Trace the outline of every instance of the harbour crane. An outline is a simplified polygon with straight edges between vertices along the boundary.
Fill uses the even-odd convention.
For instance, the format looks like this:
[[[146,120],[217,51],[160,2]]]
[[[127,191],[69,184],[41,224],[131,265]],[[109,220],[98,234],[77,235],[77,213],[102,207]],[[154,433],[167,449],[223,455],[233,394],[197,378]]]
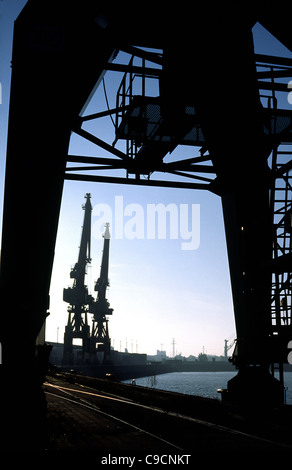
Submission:
[[[104,241],[104,245],[101,264],[100,275],[95,284],[95,290],[97,293],[96,301],[93,301],[90,306],[90,313],[93,313],[92,328],[91,336],[90,340],[91,344],[91,353],[95,356],[98,354],[99,361],[108,361],[110,358],[110,340],[108,326],[108,320],[107,316],[112,315],[113,311],[106,297],[106,290],[109,285],[108,273],[109,267],[109,252],[110,240],[109,223],[105,223],[105,231],[103,235]]]
[[[68,322],[65,328],[64,341],[64,347],[63,360],[64,364],[73,363],[73,339],[78,338],[82,339],[82,361],[90,351],[90,327],[88,323],[88,318],[87,314],[89,310],[89,306],[93,299],[88,293],[88,289],[85,283],[85,278],[87,265],[91,262],[90,254],[91,246],[91,218],[92,206],[90,201],[91,197],[91,193],[86,193],[85,198],[87,202],[83,205],[84,217],[78,260],[70,274],[70,278],[74,279],[73,283],[73,287],[68,287],[63,290],[63,300],[69,304],[68,311]]]

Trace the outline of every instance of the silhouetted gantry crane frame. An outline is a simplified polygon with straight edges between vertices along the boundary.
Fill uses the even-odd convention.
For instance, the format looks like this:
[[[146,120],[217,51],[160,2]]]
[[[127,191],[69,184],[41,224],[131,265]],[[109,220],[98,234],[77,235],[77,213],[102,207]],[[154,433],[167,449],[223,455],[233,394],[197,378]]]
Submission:
[[[191,98],[187,96],[184,101],[173,104],[170,96],[171,106],[164,103],[163,86],[166,80],[164,67],[171,66],[160,50],[150,52],[137,47],[125,49],[131,56],[128,65],[110,64],[105,69],[124,73],[117,91],[115,108],[80,117],[73,129],[75,133],[111,153],[113,157],[89,157],[69,155],[65,178],[78,180],[200,189],[206,189],[222,196],[234,300],[236,304],[235,313],[238,336],[232,360],[238,367],[251,372],[250,383],[254,381],[254,369],[245,367],[267,364],[271,365],[272,374],[279,370],[280,386],[276,394],[282,395],[283,385],[283,365],[287,357],[287,346],[291,332],[291,277],[289,265],[291,250],[291,228],[287,222],[291,216],[291,190],[289,173],[291,165],[291,111],[277,107],[278,92],[287,92],[287,84],[275,82],[276,78],[291,77],[292,59],[254,54],[255,70],[260,102],[258,112],[263,124],[262,148],[258,150],[266,153],[267,165],[262,166],[262,176],[266,174],[267,180],[261,188],[259,181],[254,181],[253,192],[247,191],[246,183],[254,179],[255,165],[248,167],[246,177],[242,182],[237,170],[238,189],[232,188],[234,183],[230,177],[234,163],[230,161],[224,175],[216,174],[216,158],[212,158]],[[115,137],[111,146],[82,127],[84,123],[102,118],[108,115],[113,117]],[[179,145],[200,146],[200,156],[165,163],[163,159]],[[148,80],[159,80],[161,95],[155,97],[145,94]],[[101,172],[108,170],[125,169],[125,177],[105,176]],[[241,273],[238,263],[233,271],[235,246],[241,258]],[[258,214],[257,198],[261,199],[266,212]],[[158,179],[162,173],[176,176],[176,180]],[[116,145],[120,140],[125,141],[125,152],[116,149]],[[232,224],[241,215],[242,221],[236,232]],[[260,381],[265,381],[266,367],[264,366],[256,371],[261,371]],[[258,267],[254,260],[260,256],[264,257]],[[260,328],[264,328],[265,339],[261,339]],[[284,264],[284,253],[286,258],[284,272],[278,266]],[[267,233],[262,233],[261,223],[266,226]],[[146,67],[146,62],[155,64],[155,68]],[[234,189],[234,194],[226,194],[226,189]],[[267,380],[272,390],[271,377],[267,374]],[[261,309],[271,314],[261,316]],[[227,143],[232,140],[232,136],[226,136]],[[142,63],[138,66],[133,64],[138,60]],[[256,270],[259,276],[258,280],[254,278]],[[263,245],[263,255],[259,243]],[[254,243],[257,238],[259,244]]]
[[[197,4],[194,15],[181,7],[153,12],[150,7],[136,14],[125,9],[123,4],[83,1],[81,5],[69,1],[43,0],[29,0],[15,23],[4,201],[1,258],[1,297],[0,336],[3,364],[0,371],[3,380],[9,379],[11,384],[21,382],[28,384],[25,397],[31,406],[27,412],[15,399],[14,412],[37,423],[42,402],[35,351],[35,341],[48,313],[50,283],[64,179],[151,185],[211,190],[221,198],[226,235],[237,337],[235,361],[239,371],[236,379],[228,384],[229,399],[251,403],[265,402],[271,406],[282,401],[283,389],[269,372],[270,365],[287,361],[287,339],[291,340],[290,226],[288,222],[290,209],[291,127],[291,110],[275,106],[275,98],[286,91],[292,68],[291,59],[254,54],[252,28],[258,21],[291,51],[292,47],[290,17],[280,5],[265,6],[264,12],[253,5],[243,7],[215,5],[212,9]],[[131,75],[141,75],[142,89],[138,95],[121,82],[115,109],[106,109],[102,114],[114,117],[115,134],[111,144],[87,128],[87,121],[102,116],[83,116],[87,104],[108,70],[125,73],[131,85]],[[97,145],[99,152],[95,157],[67,155],[72,131]],[[199,146],[200,155],[175,161],[170,152],[179,145]],[[15,299],[15,270],[18,265],[26,273],[17,284],[17,328],[11,328],[11,299]],[[149,77],[159,81],[159,91],[156,97],[146,96],[145,80]],[[118,51],[125,51],[143,62],[122,64],[115,60]],[[118,147],[122,140],[126,145],[125,152]],[[17,381],[12,372],[16,366],[18,370]],[[113,172],[113,176],[105,174],[105,169]],[[12,394],[6,397],[11,403]],[[79,171],[71,167],[79,165]]]

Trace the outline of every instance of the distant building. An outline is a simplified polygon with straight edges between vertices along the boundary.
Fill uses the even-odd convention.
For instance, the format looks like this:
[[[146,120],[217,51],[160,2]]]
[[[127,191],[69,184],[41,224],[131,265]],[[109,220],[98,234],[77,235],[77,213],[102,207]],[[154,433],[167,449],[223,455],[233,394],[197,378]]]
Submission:
[[[147,355],[147,360],[150,362],[161,362],[167,359],[168,358],[166,352],[166,351],[161,350],[157,350],[156,355]]]

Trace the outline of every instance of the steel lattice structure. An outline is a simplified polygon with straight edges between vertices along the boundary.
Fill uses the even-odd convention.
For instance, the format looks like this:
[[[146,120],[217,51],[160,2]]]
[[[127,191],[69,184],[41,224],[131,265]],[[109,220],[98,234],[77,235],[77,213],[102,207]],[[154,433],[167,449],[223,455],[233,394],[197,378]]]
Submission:
[[[0,339],[2,347],[1,379],[17,383],[12,370],[18,369],[17,381],[28,383],[27,397],[29,413],[19,405],[14,412],[22,417],[22,422],[33,421],[36,429],[42,415],[43,403],[40,386],[40,367],[35,355],[35,341],[48,313],[50,284],[64,179],[206,189],[218,194],[222,201],[237,334],[235,362],[240,370],[235,381],[227,385],[230,400],[263,404],[261,391],[265,389],[265,404],[271,406],[282,401],[282,388],[269,372],[270,364],[285,361],[290,333],[291,300],[290,279],[290,177],[291,159],[288,147],[291,143],[291,110],[275,104],[278,95],[287,92],[287,82],[291,76],[291,58],[255,55],[251,28],[258,21],[291,51],[292,47],[290,17],[280,5],[265,6],[264,12],[252,5],[244,8],[197,5],[194,18],[183,7],[168,11],[153,12],[150,8],[138,15],[113,2],[101,3],[84,0],[81,6],[69,1],[43,0],[30,0],[15,22],[1,255],[1,300]],[[117,93],[116,108],[103,110],[103,115],[111,115],[115,123],[114,146],[86,129],[86,122],[101,118],[100,110],[96,116],[84,116],[87,103],[108,70],[125,74]],[[94,157],[67,155],[72,131],[97,145],[99,152]],[[25,273],[18,285],[17,328],[10,328],[11,299],[15,298],[15,266],[20,266]],[[172,150],[183,144],[200,147],[199,154],[192,158],[172,159]],[[150,98],[146,91],[146,80],[159,80],[159,94]],[[114,60],[119,50],[141,60],[121,64]],[[141,92],[137,95],[134,88],[133,76],[141,81]],[[25,209],[15,217],[15,209],[21,203]],[[25,227],[20,244],[18,227]],[[122,140],[127,147],[123,150],[118,147]],[[9,402],[15,397],[7,396]]]

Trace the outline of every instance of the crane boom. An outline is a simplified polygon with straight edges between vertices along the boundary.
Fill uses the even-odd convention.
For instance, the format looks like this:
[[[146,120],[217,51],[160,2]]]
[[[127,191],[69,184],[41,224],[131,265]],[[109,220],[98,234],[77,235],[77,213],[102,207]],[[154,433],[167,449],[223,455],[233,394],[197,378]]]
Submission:
[[[103,236],[104,240],[104,246],[103,250],[101,268],[100,272],[100,276],[96,282],[95,287],[95,291],[99,292],[98,293],[98,299],[101,300],[105,300],[106,290],[109,285],[108,275],[109,263],[109,246],[110,240],[109,223],[106,223],[106,228],[105,232]]]
[[[91,250],[91,218],[92,206],[90,201],[91,197],[90,193],[87,193],[85,197],[87,202],[83,206],[84,212],[85,210],[80,244],[78,260],[71,272],[69,277],[76,279],[76,285],[83,286],[85,281],[86,268],[87,264],[91,262],[90,254]]]

